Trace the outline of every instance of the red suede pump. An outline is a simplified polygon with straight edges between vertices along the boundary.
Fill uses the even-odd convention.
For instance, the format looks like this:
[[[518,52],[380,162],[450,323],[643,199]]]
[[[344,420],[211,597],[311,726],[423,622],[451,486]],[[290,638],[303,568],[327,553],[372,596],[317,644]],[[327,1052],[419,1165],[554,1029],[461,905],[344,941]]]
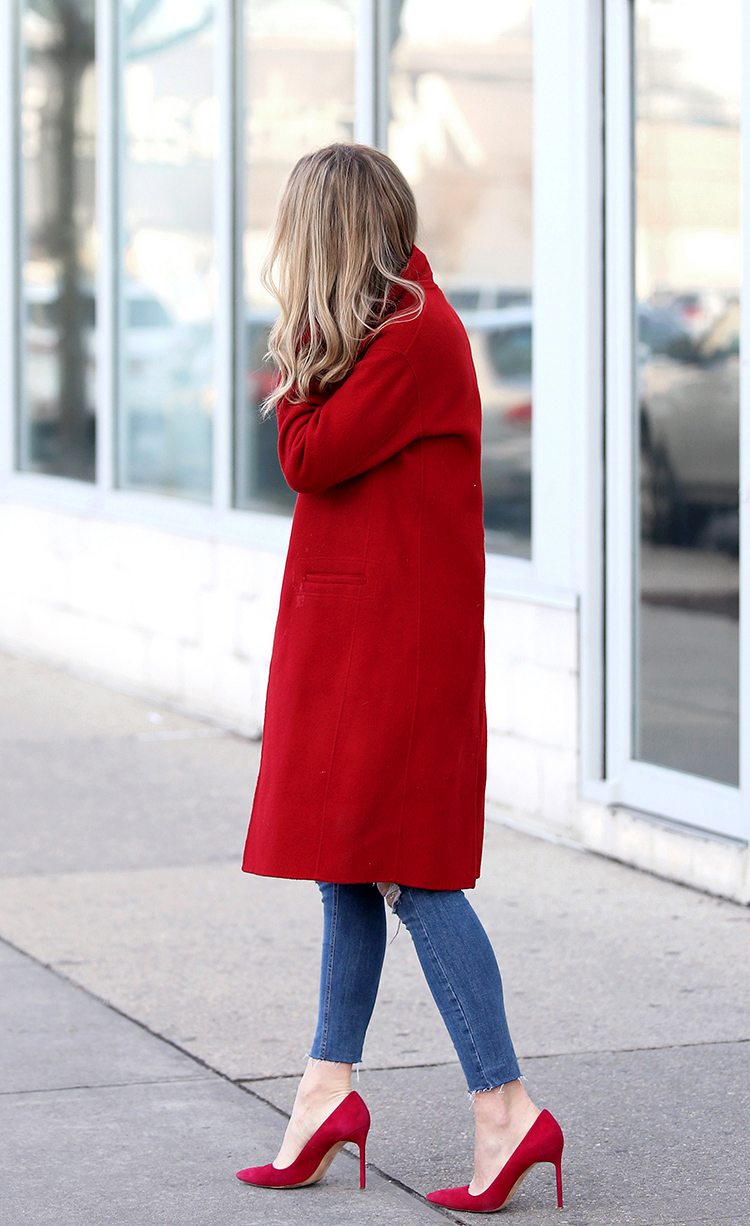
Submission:
[[[371,1121],[367,1106],[356,1091],[352,1091],[320,1126],[292,1164],[283,1168],[278,1168],[271,1164],[259,1167],[247,1168],[237,1172],[237,1178],[246,1183],[264,1187],[287,1188],[306,1186],[317,1182],[327,1170],[336,1155],[347,1141],[358,1144],[360,1156],[360,1188],[365,1188],[365,1144]]]
[[[494,1212],[506,1206],[525,1176],[534,1165],[541,1162],[549,1162],[555,1166],[557,1179],[557,1208],[563,1208],[561,1163],[564,1140],[560,1127],[549,1111],[543,1110],[537,1118],[531,1128],[490,1186],[478,1195],[472,1195],[467,1186],[440,1190],[427,1194],[427,1200],[450,1209],[482,1213]]]

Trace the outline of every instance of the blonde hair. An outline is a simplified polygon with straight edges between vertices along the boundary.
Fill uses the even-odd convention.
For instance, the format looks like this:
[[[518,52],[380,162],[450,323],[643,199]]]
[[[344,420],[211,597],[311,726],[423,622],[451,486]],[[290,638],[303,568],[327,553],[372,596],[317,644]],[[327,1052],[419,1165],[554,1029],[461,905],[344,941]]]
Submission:
[[[394,321],[418,316],[426,298],[422,286],[401,276],[410,257],[417,230],[417,211],[413,193],[401,171],[389,157],[372,147],[351,143],[335,143],[302,157],[292,171],[281,196],[271,247],[261,273],[264,286],[279,300],[281,310],[269,336],[269,355],[280,368],[278,385],[264,403],[262,413],[267,416],[283,397],[297,404],[307,398],[314,383],[322,389],[340,384],[352,370],[364,342]],[[414,303],[405,309],[394,310],[398,290],[410,292]]]

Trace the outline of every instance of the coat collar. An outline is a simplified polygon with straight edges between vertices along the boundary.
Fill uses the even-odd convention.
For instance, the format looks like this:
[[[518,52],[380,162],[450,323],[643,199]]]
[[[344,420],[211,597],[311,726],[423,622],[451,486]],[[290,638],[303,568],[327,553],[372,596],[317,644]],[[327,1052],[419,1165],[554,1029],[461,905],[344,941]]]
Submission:
[[[433,283],[433,278],[431,268],[426,256],[419,248],[413,246],[410,258],[401,274],[403,278],[410,280],[417,281],[424,285]]]

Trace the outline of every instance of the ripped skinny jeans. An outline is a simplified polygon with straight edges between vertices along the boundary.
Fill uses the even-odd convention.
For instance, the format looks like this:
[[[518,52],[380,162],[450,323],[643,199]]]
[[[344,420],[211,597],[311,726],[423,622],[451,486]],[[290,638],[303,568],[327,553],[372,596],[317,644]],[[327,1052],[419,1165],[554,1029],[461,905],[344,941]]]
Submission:
[[[410,933],[428,985],[454,1045],[471,1093],[495,1088],[520,1077],[520,1072],[505,1016],[501,976],[491,944],[477,916],[463,892],[430,890],[402,886],[392,908]],[[319,883],[325,912],[318,1024],[310,1056],[330,1062],[355,1063],[361,1060],[365,1036],[376,999],[386,946],[385,901],[376,885]]]

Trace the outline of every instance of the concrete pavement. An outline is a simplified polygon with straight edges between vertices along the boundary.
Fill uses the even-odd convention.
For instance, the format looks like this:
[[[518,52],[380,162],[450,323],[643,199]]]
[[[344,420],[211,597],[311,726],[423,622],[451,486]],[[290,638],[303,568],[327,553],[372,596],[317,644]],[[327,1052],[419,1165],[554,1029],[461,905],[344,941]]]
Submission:
[[[314,1027],[321,910],[314,885],[247,878],[238,867],[259,746],[213,726],[37,665],[0,656],[0,914],[1,1111],[2,1223],[208,1224],[438,1222],[444,1215],[420,1199],[426,1190],[469,1178],[472,1122],[459,1071],[404,930],[390,946],[359,1087],[373,1111],[368,1191],[358,1193],[354,1159],[342,1155],[318,1187],[277,1194],[243,1187],[233,1177],[237,1167],[272,1157]],[[553,1110],[566,1130],[565,1211],[554,1210],[552,1169],[536,1168],[505,1212],[519,1222],[577,1226],[750,1224],[750,911],[595,857],[489,825],[483,879],[472,898],[499,952],[511,1025],[533,1097]]]

